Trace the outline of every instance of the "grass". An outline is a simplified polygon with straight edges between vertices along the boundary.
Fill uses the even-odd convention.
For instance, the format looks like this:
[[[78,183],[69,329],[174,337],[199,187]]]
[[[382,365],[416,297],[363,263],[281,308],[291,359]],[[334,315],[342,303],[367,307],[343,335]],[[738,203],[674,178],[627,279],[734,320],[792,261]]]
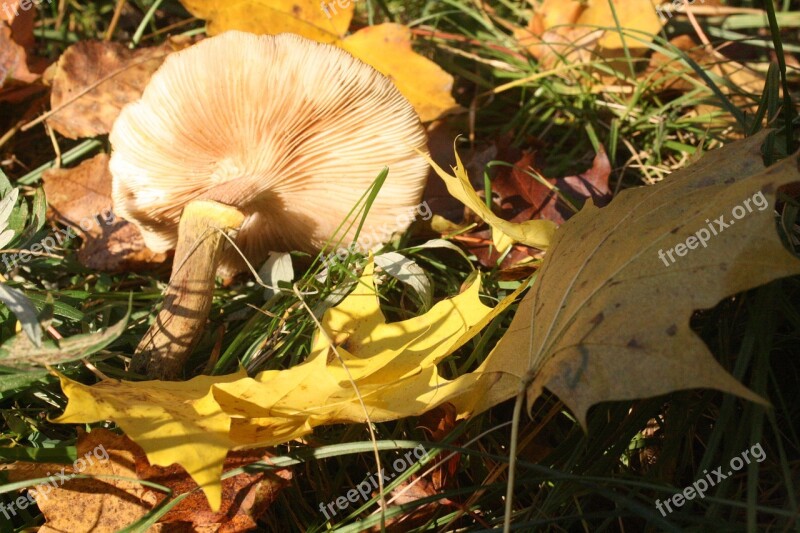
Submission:
[[[590,410],[586,432],[556,398],[545,393],[521,424],[511,526],[516,531],[718,531],[797,530],[800,453],[800,364],[800,279],[796,276],[741,294],[695,314],[692,325],[724,367],[752,390],[771,400],[771,410],[712,391],[683,391],[641,401],[604,403]],[[797,148],[795,101],[797,74],[782,58],[797,49],[798,14],[787,1],[770,10],[769,20],[749,15],[707,20],[703,27],[711,40],[736,45],[751,67],[766,72],[766,85],[758,91],[747,90],[705,68],[668,42],[676,35],[693,31],[684,19],[675,19],[649,47],[665,55],[687,90],[663,91],[650,79],[630,74],[642,69],[642,58],[630,57],[616,70],[597,57],[590,64],[548,68],[520,51],[507,28],[526,23],[526,3],[504,0],[486,6],[464,0],[359,3],[359,11],[376,22],[389,18],[413,27],[422,50],[456,77],[455,95],[466,111],[448,119],[466,149],[478,148],[504,136],[515,146],[536,144],[544,154],[544,175],[565,175],[585,168],[599,145],[605,146],[613,166],[613,189],[657,182],[704,151],[768,125],[776,128],[764,158],[772,163]],[[433,496],[389,508],[386,520],[420,511],[421,519],[400,529],[410,531],[481,530],[503,526],[513,404],[507,403],[456,425],[443,441],[434,441],[417,418],[373,425],[384,465],[420,443],[429,453],[429,462],[406,470],[395,479],[400,483],[455,452],[448,484]],[[7,281],[25,293],[63,336],[88,333],[118,322],[130,311],[129,329],[113,343],[88,359],[108,377],[137,379],[122,368],[149,324],[163,288],[165,272],[107,274],[86,270],[75,261],[73,240],[63,259],[35,258]],[[382,524],[376,498],[349,507],[329,523],[316,506],[336,499],[376,470],[368,428],[339,425],[318,428],[306,444],[293,443],[277,447],[275,465],[293,465],[294,477],[263,518],[263,529],[271,531],[361,531]],[[210,373],[230,373],[241,363],[251,372],[294,366],[306,356],[316,326],[287,286],[267,303],[257,282],[245,279],[217,290],[209,327],[186,373],[200,373],[219,342],[221,348]],[[28,456],[38,461],[72,462],[76,428],[48,422],[66,406],[62,391],[54,377],[0,374],[0,384],[17,378],[19,386],[0,393],[0,458],[12,461]],[[55,59],[70,43],[106,35],[116,2],[66,2],[62,24],[56,27],[59,3],[46,4],[36,31],[41,54]],[[452,250],[417,247],[425,239],[413,230],[389,246],[417,262],[431,277],[436,300],[456,294],[476,267]],[[176,1],[164,1],[154,13],[151,2],[131,1],[113,36],[124,42],[141,35],[141,47],[162,41],[161,28],[177,24],[178,31],[197,32],[204,23],[192,20]],[[30,193],[54,162],[50,141],[41,127],[12,135],[2,147],[2,160],[13,154],[20,162],[4,166],[8,175]],[[306,304],[318,314],[331,305],[366,259],[357,253],[332,266],[328,277],[320,282],[314,257],[294,255]],[[758,443],[767,456],[713,487],[709,494],[662,517],[655,505]],[[512,313],[508,313],[443,364],[442,373],[450,377],[474,369],[505,331]],[[384,311],[392,320],[413,317],[422,310],[414,292],[390,279],[380,287]],[[59,139],[64,165],[72,165],[108,147],[106,138],[78,141]],[[501,281],[498,266],[485,272],[484,300],[492,304],[513,290],[516,284]],[[0,532],[20,531],[43,523],[35,508],[21,512],[11,523],[0,519]],[[787,197],[780,224],[791,248],[799,211],[797,202]],[[24,107],[0,102],[1,126],[5,132],[23,118]],[[58,366],[61,373],[88,384],[97,378],[78,362]],[[15,334],[15,319],[4,306],[0,310],[0,339]],[[15,485],[0,485],[0,501],[9,502],[17,495]],[[593,79],[601,73],[624,91],[601,88]],[[739,7],[760,7],[761,3],[727,3]]]

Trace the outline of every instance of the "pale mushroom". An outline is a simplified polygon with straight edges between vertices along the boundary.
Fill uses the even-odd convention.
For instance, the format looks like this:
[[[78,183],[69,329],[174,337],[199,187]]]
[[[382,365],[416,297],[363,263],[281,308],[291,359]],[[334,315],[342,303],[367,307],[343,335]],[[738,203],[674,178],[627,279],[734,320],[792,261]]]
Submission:
[[[419,203],[427,174],[425,135],[413,108],[387,77],[340,49],[293,35],[257,36],[240,32],[228,32],[171,55],[154,75],[139,101],[124,108],[111,131],[114,212],[138,225],[148,246],[157,252],[177,248],[171,281],[161,313],[138,347],[133,367],[154,377],[178,377],[206,321],[215,271],[226,277],[242,270],[245,265],[234,247],[226,246],[220,232],[234,233],[237,246],[254,265],[264,261],[270,251],[318,251],[329,240],[383,168],[389,166],[389,175],[367,216],[366,227],[389,225],[399,231],[397,216]],[[354,227],[344,234],[345,245],[353,241]],[[185,207],[197,199],[206,202],[191,211]],[[242,213],[241,221],[224,205]]]

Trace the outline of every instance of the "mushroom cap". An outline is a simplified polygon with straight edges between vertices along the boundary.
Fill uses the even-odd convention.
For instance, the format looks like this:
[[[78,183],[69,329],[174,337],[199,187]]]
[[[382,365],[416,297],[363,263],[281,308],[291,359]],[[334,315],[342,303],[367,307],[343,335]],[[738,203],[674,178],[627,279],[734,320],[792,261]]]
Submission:
[[[195,199],[214,200],[241,209],[246,218],[235,242],[247,258],[257,266],[272,251],[319,251],[334,235],[346,245],[353,241],[356,224],[347,232],[336,230],[385,166],[390,172],[369,212],[364,229],[380,228],[384,234],[404,230],[410,221],[404,215],[420,201],[428,171],[426,160],[416,150],[427,152],[425,133],[413,108],[387,77],[340,49],[291,34],[260,36],[233,31],[206,40],[168,57],[147,86],[140,100],[125,107],[111,129],[110,139],[113,149],[110,166],[113,177],[113,199],[116,213],[138,225],[149,248],[162,252],[176,247],[178,224],[184,205]],[[244,269],[237,250],[229,250],[219,268],[227,276]]]

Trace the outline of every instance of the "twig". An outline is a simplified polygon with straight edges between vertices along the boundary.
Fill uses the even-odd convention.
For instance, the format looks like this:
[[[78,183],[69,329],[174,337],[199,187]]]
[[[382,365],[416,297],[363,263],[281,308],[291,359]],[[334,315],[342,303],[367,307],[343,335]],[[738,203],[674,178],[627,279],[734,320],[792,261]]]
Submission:
[[[107,42],[111,41],[112,37],[117,25],[120,18],[122,9],[126,3],[126,0],[118,0],[111,20],[106,34],[104,37],[104,41]]]

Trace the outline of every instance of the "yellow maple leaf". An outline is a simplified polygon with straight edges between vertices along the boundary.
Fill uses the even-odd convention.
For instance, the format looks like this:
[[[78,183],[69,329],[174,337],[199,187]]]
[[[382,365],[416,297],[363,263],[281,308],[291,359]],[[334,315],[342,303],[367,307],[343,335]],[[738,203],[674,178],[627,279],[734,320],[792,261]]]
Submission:
[[[269,370],[248,379],[243,372],[221,377],[200,376],[186,382],[130,382],[109,379],[90,387],[59,376],[69,402],[63,415],[53,421],[60,423],[89,423],[113,419],[146,453],[152,465],[181,464],[204,491],[213,510],[218,510],[221,498],[219,478],[227,452],[232,448],[274,445],[302,437],[320,425],[346,422],[383,421],[418,415],[454,398],[469,394],[476,383],[486,387],[490,384],[475,377],[454,383],[440,377],[435,365],[469,340],[510,305],[524,289],[523,285],[493,308],[480,303],[480,277],[461,294],[436,304],[428,313],[405,321],[388,323],[380,309],[370,261],[353,292],[324,315],[307,361],[287,370]]]
[[[515,242],[542,249],[547,249],[557,227],[554,222],[547,220],[531,220],[520,223],[509,222],[495,215],[475,191],[471,184],[466,170],[456,150],[455,155],[456,165],[453,169],[455,176],[450,175],[440,167],[427,155],[423,154],[440,177],[444,181],[449,193],[474,212],[492,228],[493,242],[498,252],[502,253]]]
[[[285,442],[285,435],[276,433],[276,428],[288,435],[304,435],[317,425],[348,422],[383,421],[421,414],[448,400],[449,396],[436,391],[451,382],[438,376],[436,364],[466,342],[512,303],[522,288],[505,299],[494,308],[486,307],[479,299],[480,279],[456,297],[438,303],[426,314],[402,322],[387,323],[380,309],[373,279],[373,265],[370,261],[353,292],[337,306],[327,311],[321,321],[322,331],[315,337],[308,361],[287,370],[263,372],[254,378],[214,385],[215,397],[224,410],[235,417],[232,423],[232,438],[242,445],[261,445]],[[452,396],[461,391],[451,386],[447,393]]]
[[[353,14],[355,1],[348,2],[305,0],[259,0],[254,2],[219,0],[180,0],[193,15],[208,21],[208,34],[214,35],[230,30],[238,30],[258,34],[274,35],[287,32],[294,33],[319,42],[336,45],[390,78],[414,107],[423,122],[434,120],[443,114],[458,107],[451,94],[454,79],[435,63],[413,51],[411,45],[411,31],[405,26],[389,23],[364,28],[345,38]]]
[[[57,423],[91,423],[109,420],[116,422],[130,438],[142,447],[152,465],[167,466],[176,463],[180,464],[204,491],[214,512],[218,511],[221,503],[221,488],[220,477],[226,455],[235,445],[229,436],[230,416],[222,411],[210,392],[212,384],[238,380],[247,375],[243,371],[227,376],[200,376],[185,382],[169,382],[155,381],[133,382],[114,380],[105,380],[91,387],[71,380],[60,374],[61,386],[69,401],[64,413],[53,421]]]
[[[550,68],[563,59],[568,63],[587,63],[595,60],[597,55],[604,57],[618,57],[626,46],[633,56],[641,55],[647,51],[648,45],[661,29],[662,21],[656,11],[653,0],[543,0],[536,8],[527,28],[514,30],[515,35],[531,53]]]
[[[327,5],[316,0],[232,0],[181,0],[181,2],[192,15],[208,21],[208,34],[214,35],[231,30],[247,31],[251,33],[276,35],[280,33],[294,33],[322,43],[334,43],[346,33],[352,19],[355,3],[351,0],[343,9],[334,1],[332,6],[327,9],[322,9]]]
[[[340,47],[371,66],[391,79],[400,91],[412,104],[423,122],[434,120],[444,113],[458,106],[451,95],[454,80],[450,75],[435,63],[414,52],[411,45],[412,34],[409,28],[400,24],[387,23],[364,28],[337,43]]]
[[[662,23],[658,16],[651,0],[590,0],[575,21],[576,25],[596,26],[602,28],[613,28],[605,32],[598,42],[599,46],[605,49],[623,49],[623,36],[616,29],[618,20],[620,28],[628,31],[624,33],[625,45],[630,48],[644,48],[647,42],[651,42],[661,29]],[[563,4],[565,0],[558,0],[557,4]],[[552,0],[547,0],[552,4],[557,3]],[[572,0],[573,4],[578,0]]]

